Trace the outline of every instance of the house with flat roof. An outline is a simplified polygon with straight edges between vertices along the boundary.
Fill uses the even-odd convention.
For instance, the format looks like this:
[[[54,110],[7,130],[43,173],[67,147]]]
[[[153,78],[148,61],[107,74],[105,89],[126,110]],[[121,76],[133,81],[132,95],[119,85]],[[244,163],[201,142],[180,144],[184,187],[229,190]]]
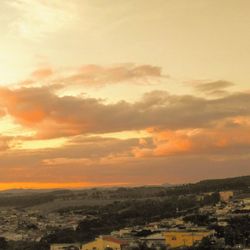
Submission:
[[[196,243],[200,242],[203,238],[210,236],[214,234],[214,231],[200,230],[171,230],[169,231],[164,233],[165,237],[166,245],[171,248],[183,247],[187,246],[188,247],[192,246]]]
[[[122,239],[111,236],[100,236],[93,241],[85,244],[83,245],[81,250],[102,250],[109,249],[118,250],[122,250],[126,248],[129,244],[127,241]]]

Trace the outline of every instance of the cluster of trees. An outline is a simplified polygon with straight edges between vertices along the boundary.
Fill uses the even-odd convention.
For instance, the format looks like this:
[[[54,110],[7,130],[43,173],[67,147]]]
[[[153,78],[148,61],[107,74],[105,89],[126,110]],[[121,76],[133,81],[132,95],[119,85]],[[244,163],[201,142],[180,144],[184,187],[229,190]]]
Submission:
[[[250,176],[241,176],[243,177],[239,177],[220,179],[206,180],[193,184],[189,184],[191,190],[192,188],[193,192],[213,192],[227,190],[242,190],[249,191],[250,185]]]
[[[3,207],[16,207],[23,208],[37,205],[53,201],[55,198],[56,197],[52,194],[48,193],[43,193],[45,194],[32,194],[26,195],[8,196],[4,196],[0,197],[0,206]]]
[[[240,216],[232,218],[228,221],[228,225],[225,227],[214,225],[210,226],[210,228],[215,230],[216,232],[217,239],[224,239],[215,241],[213,238],[205,238],[198,246],[187,248],[188,249],[200,250],[205,249],[212,249],[216,250],[225,249],[225,246],[227,246],[227,249],[233,249],[236,245],[240,246],[249,247],[250,245],[250,218],[250,215]],[[211,223],[207,223],[209,220],[209,216],[197,215],[197,217],[193,216],[192,220],[197,220],[202,219],[200,220],[204,222],[204,225],[208,225]],[[189,219],[191,218],[187,218],[185,219]]]
[[[6,239],[2,237],[0,237],[0,249],[3,250],[31,250],[40,249],[36,247],[38,247],[39,243],[32,242],[16,241],[6,241]]]
[[[241,245],[246,246],[250,246],[250,215],[247,215],[243,216],[239,216],[232,218],[228,221],[228,226],[226,227],[221,227],[215,228],[218,234],[218,236],[226,238],[225,239],[225,244],[230,246]]]
[[[200,243],[195,245],[196,246],[182,248],[182,250],[223,250],[225,249],[225,245],[224,241],[216,241],[212,238],[206,237]]]

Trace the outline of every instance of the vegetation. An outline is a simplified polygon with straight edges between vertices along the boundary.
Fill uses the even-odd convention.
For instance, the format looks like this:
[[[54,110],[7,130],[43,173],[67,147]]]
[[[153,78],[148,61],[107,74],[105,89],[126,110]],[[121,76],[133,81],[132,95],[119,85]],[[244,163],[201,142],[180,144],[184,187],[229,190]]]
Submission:
[[[70,203],[75,203],[72,201],[86,201],[85,205],[92,204],[91,201],[96,200],[101,204],[106,203],[103,201],[109,201],[126,200],[137,199],[135,200],[152,199],[171,197],[182,195],[195,195],[208,192],[216,192],[224,190],[244,190],[244,192],[250,191],[250,176],[242,176],[244,177],[239,177],[215,180],[207,180],[192,184],[186,184],[178,186],[167,187],[163,186],[149,186],[130,188],[123,188],[125,187],[106,189],[96,188],[76,191],[68,190],[60,190],[42,193],[40,192],[31,191],[27,193],[15,192],[7,193],[9,192],[4,192],[0,193],[0,206],[8,206],[23,208],[31,207],[44,204],[48,204],[57,201],[63,203],[68,207]],[[83,204],[79,202],[79,207]],[[212,198],[208,196],[207,199]]]
[[[197,212],[200,207],[206,205],[213,205],[219,201],[219,195],[218,191],[225,190],[245,190],[249,191],[250,176],[242,177],[219,180],[210,180],[199,182],[195,184],[190,184],[173,187],[148,187],[105,189],[93,189],[76,191],[62,190],[44,193],[30,193],[25,195],[17,194],[8,195],[4,194],[0,195],[0,202],[1,206],[15,206],[20,208],[29,207],[58,200],[100,200],[100,205],[88,205],[64,208],[57,211],[62,214],[72,212],[90,216],[89,219],[80,222],[76,230],[69,229],[57,230],[44,236],[39,243],[33,242],[6,242],[5,238],[0,238],[0,249],[7,250],[23,249],[28,250],[48,250],[51,243],[62,243],[85,242],[89,241],[101,234],[107,234],[114,230],[129,226],[138,225],[162,219],[184,215],[184,220],[192,222],[201,226],[212,225],[211,218],[207,215],[199,215]],[[237,244],[250,245],[250,221],[248,216],[231,219],[227,227],[213,226],[217,233],[218,237],[224,237],[226,245],[231,246]],[[209,239],[205,239],[199,247],[189,249],[220,249],[218,244]],[[140,246],[138,250],[144,250],[146,246]],[[24,224],[19,226],[26,227],[34,226]],[[142,234],[148,235],[152,232],[142,232]]]

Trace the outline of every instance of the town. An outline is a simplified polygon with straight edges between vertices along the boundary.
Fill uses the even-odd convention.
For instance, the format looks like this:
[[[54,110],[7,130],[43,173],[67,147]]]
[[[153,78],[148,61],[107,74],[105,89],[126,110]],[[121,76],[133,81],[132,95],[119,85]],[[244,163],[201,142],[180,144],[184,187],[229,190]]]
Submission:
[[[90,205],[58,208],[51,211],[41,210],[42,206],[20,207],[1,207],[0,212],[0,249],[73,250],[97,250],[152,249],[156,250],[175,249],[250,249],[250,206],[249,177],[239,177],[234,179],[199,182],[195,184],[173,187],[154,187],[120,188],[99,190],[93,189],[78,192],[58,191],[52,194],[60,195],[60,201],[73,202],[83,196],[89,200],[99,200],[99,205]],[[222,191],[218,191],[222,186],[227,187]],[[49,206],[50,200],[43,208]],[[107,199],[112,199],[108,204]],[[39,193],[34,195],[39,197]],[[120,196],[120,200],[115,199]]]
[[[212,225],[222,227],[228,227],[230,219],[235,219],[247,216],[249,224],[250,208],[250,197],[233,199],[233,192],[229,191],[227,192],[220,192],[220,202],[219,202],[213,206],[205,206],[199,209],[198,214],[192,214],[192,219],[199,216],[204,217],[208,217],[209,221],[213,221],[212,224],[205,226],[199,226],[191,221],[190,215],[173,218],[164,219],[156,222],[152,222],[143,226],[126,227],[117,231],[113,231],[110,235],[101,235],[95,239],[95,240],[85,244],[75,243],[77,244],[52,244],[50,248],[52,250],[72,249],[91,250],[103,250],[111,249],[115,250],[128,249],[140,249],[145,243],[145,247],[149,249],[173,249],[187,247],[198,246],[204,238],[209,239],[211,244],[217,246],[218,249],[224,249],[226,245],[225,237],[219,237],[218,232],[210,227]],[[250,244],[250,231],[248,231],[247,238],[242,239],[242,244],[235,244],[234,246],[239,249],[248,249],[244,247]],[[237,239],[231,239],[234,241]]]

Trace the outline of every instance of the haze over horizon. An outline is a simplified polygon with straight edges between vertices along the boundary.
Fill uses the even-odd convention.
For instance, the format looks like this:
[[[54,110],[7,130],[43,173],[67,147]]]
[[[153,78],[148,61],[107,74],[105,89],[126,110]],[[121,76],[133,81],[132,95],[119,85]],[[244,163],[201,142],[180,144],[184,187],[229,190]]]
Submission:
[[[99,0],[46,1],[40,0],[3,0],[0,6],[1,15],[0,74],[0,190],[16,188],[74,188],[96,186],[126,186],[169,183],[174,184],[190,182],[206,179],[250,175],[250,89],[249,84],[250,46],[250,2],[246,0],[147,0],[111,0],[107,2]]]

